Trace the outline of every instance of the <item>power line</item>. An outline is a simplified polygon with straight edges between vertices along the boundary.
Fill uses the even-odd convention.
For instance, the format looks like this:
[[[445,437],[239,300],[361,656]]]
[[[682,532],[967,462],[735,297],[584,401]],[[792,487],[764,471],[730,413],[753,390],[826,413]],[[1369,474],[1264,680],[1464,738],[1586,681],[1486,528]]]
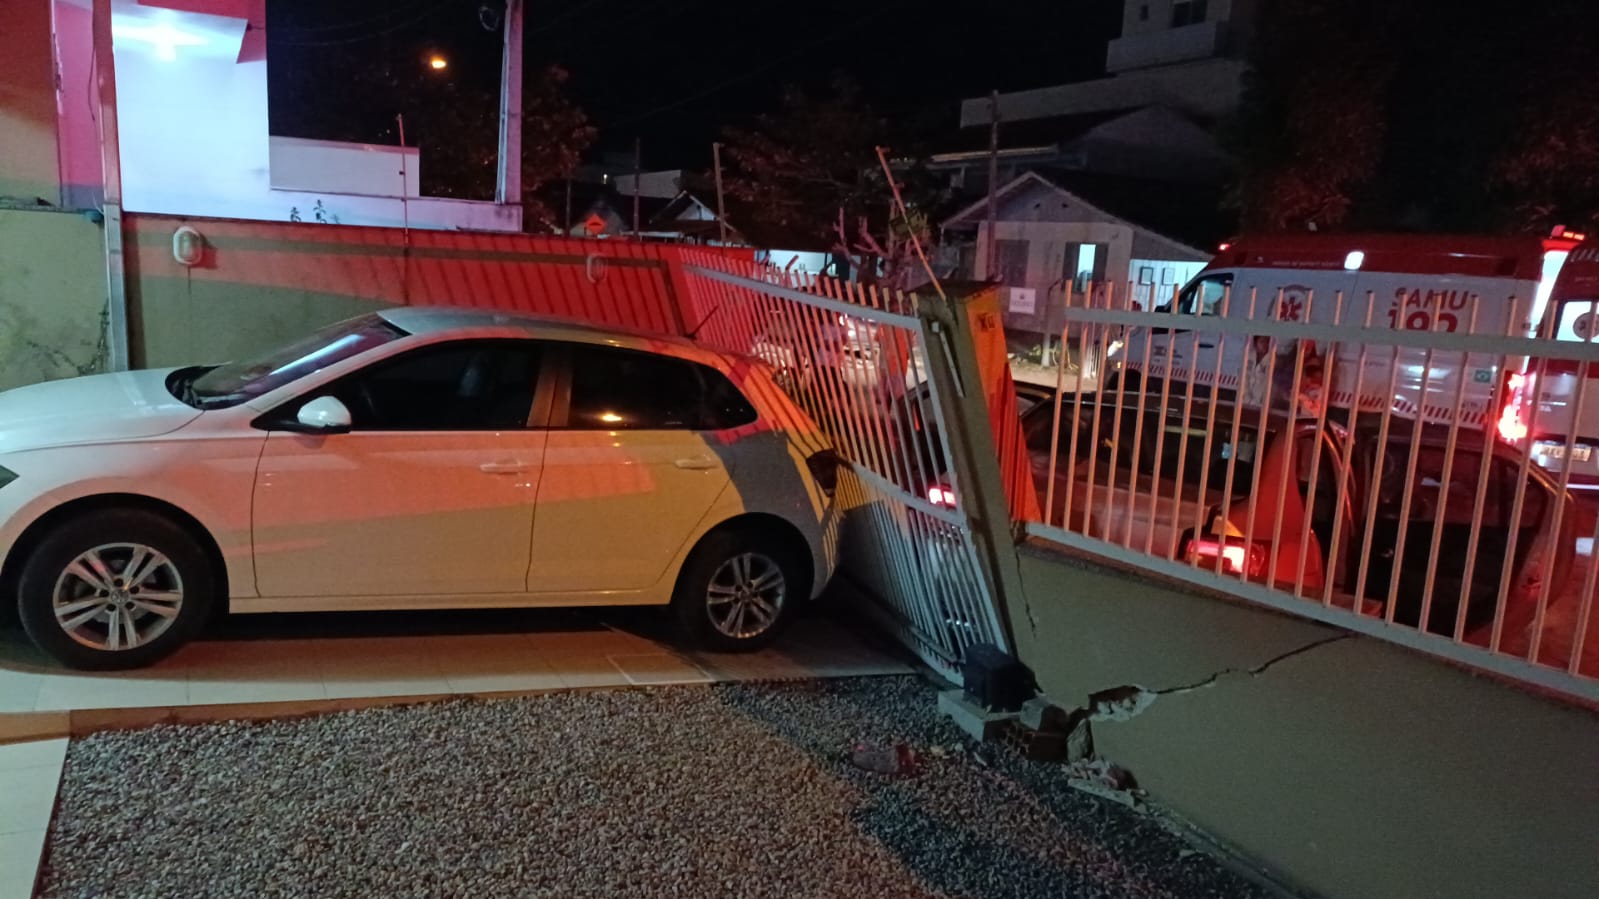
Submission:
[[[791,61],[805,52],[844,36],[847,32],[883,16],[893,10],[890,5],[860,17],[824,36],[801,45],[791,52],[684,97],[601,127],[614,129],[625,127],[705,98]]]
[[[348,37],[311,40],[276,39],[272,43],[300,47],[315,47],[338,46],[362,42],[378,38],[413,25],[441,11],[447,6],[454,4],[457,0],[438,0],[416,15],[367,33]]]
[[[273,29],[278,32],[292,34],[310,34],[351,29],[384,22],[398,14],[408,14],[417,8],[429,2],[429,0],[410,0],[410,2],[399,4],[399,9],[388,9],[381,13],[345,21],[303,26],[283,25],[274,25]]]

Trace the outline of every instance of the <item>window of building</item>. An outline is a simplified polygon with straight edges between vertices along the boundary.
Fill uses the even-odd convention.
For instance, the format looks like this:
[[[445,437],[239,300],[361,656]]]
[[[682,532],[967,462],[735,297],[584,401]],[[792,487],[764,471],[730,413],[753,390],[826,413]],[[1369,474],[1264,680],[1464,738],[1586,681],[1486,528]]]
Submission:
[[[1207,0],[1178,0],[1172,6],[1172,27],[1175,28],[1205,22],[1207,13]]]
[[[999,239],[994,242],[995,250],[995,264],[992,272],[1001,283],[1013,286],[1026,285],[1029,248],[1029,242],[1025,240]]]

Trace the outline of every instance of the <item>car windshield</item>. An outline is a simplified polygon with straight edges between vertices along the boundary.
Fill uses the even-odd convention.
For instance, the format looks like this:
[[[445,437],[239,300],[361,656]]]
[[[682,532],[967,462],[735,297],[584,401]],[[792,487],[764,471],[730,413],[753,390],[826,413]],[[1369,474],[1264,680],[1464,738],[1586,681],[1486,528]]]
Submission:
[[[374,313],[330,325],[300,340],[255,359],[228,363],[206,370],[180,371],[168,386],[184,402],[203,408],[222,408],[246,402],[329,366],[406,335],[404,331]]]

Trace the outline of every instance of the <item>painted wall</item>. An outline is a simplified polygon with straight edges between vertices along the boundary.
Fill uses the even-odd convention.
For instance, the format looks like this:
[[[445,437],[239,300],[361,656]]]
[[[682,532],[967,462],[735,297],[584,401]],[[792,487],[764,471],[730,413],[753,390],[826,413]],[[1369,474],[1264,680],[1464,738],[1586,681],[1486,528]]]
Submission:
[[[273,188],[271,140],[268,135],[266,62],[236,59],[245,20],[185,13],[174,19],[169,11],[120,8],[114,21],[126,29],[142,22],[176,22],[186,34],[202,36],[207,43],[173,48],[171,55],[159,52],[148,43],[123,37],[114,40],[124,204],[127,211],[272,221],[315,220],[319,206],[326,221],[373,226],[521,231],[521,209],[478,202],[429,197],[402,203],[397,173],[388,197],[360,195],[374,186],[367,170],[339,193],[332,190],[339,180],[331,176],[316,183],[328,185],[317,189],[277,190]],[[311,183],[301,158],[289,177],[301,186]]]
[[[667,244],[440,231],[411,231],[409,243],[401,230],[328,225],[206,220],[137,214],[126,217],[132,355],[136,367],[160,367],[251,356],[332,321],[391,304],[472,306],[545,314],[672,334],[683,333],[687,295],[678,261],[683,248]],[[203,259],[191,269],[176,263],[171,252],[171,233],[183,223],[198,229],[205,241]],[[750,251],[728,251],[748,260]]]
[[[39,198],[52,205],[60,202],[60,188],[57,131],[57,116],[51,34],[52,6],[50,0],[6,0],[0,32],[0,92],[0,199],[30,204]]]
[[[1599,714],[1542,698],[1374,639],[1355,637],[1314,645],[1341,634],[1335,629],[1114,572],[1032,545],[1021,550],[1026,609],[1010,608],[1021,658],[1035,669],[1046,692],[1061,703],[1085,707],[1094,692],[1130,685],[1169,692],[1126,721],[1098,721],[1091,725],[1098,753],[1128,768],[1155,799],[1300,885],[1330,898],[1398,899],[1536,896],[1551,899],[1592,899],[1599,887]]]
[[[97,87],[92,77],[93,61],[92,12],[86,3],[55,0],[53,7],[55,19],[56,50],[61,80],[59,99],[60,176],[62,183],[62,206],[81,209],[99,207],[103,200],[104,175],[99,132],[99,101]]]
[[[274,189],[373,195],[419,197],[421,163],[419,149],[277,136],[270,136],[268,140],[270,175],[270,186]]]
[[[106,361],[102,315],[107,305],[102,228],[81,215],[56,211],[0,209],[0,390],[31,383],[104,371]]]
[[[1104,244],[1108,253],[1104,268],[1106,278],[1113,282],[1126,283],[1135,231],[1131,226],[1062,210],[1061,217],[1078,217],[1081,221],[1020,221],[1009,219],[1003,209],[994,230],[998,240],[1024,240],[1029,244],[1027,275],[1025,283],[1006,286],[1031,288],[1035,293],[1035,311],[1031,315],[1011,312],[1008,304],[1004,319],[1008,332],[1057,335],[1065,321],[1065,285],[1063,278],[1069,244]],[[978,279],[988,278],[987,243],[988,226],[985,221],[978,228]]]

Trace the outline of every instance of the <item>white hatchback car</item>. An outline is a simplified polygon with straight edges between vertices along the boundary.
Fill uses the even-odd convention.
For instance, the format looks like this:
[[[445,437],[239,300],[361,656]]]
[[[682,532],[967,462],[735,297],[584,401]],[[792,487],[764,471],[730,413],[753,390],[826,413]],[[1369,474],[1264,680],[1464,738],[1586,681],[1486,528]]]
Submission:
[[[774,638],[796,605],[823,589],[835,565],[832,489],[838,460],[812,422],[778,390],[766,365],[680,341],[479,310],[401,308],[342,321],[257,360],[215,366],[126,372],[45,383],[0,393],[0,595],[16,598],[23,626],[40,647],[70,667],[109,669],[147,665],[191,639],[212,611],[250,612],[671,604],[691,639],[714,650],[755,648]]]

